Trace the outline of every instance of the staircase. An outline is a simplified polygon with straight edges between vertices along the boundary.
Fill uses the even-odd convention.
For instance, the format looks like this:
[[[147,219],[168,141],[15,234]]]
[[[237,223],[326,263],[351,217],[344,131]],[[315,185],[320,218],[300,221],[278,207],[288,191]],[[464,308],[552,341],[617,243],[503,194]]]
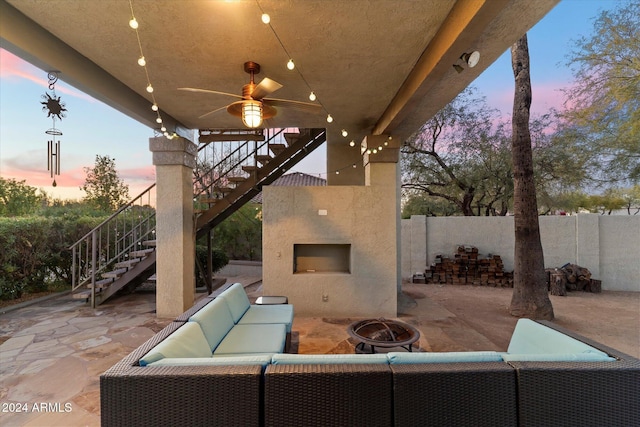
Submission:
[[[274,130],[200,131],[200,144],[198,158],[198,165],[194,171],[194,209],[196,216],[196,238],[203,236],[259,193],[264,185],[270,184],[323,143],[326,139],[325,129],[308,129],[288,128]],[[123,288],[133,289],[145,281],[154,279],[156,257],[155,248],[155,183],[142,193],[117,211],[72,246],[72,288],[74,298],[83,299],[91,302],[92,308],[102,303]]]

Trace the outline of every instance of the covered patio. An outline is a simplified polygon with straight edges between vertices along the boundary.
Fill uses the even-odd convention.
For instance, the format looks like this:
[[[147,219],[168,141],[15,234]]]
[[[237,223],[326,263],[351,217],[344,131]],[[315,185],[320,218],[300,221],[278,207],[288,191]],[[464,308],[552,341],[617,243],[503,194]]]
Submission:
[[[276,0],[156,2],[152,0],[44,3],[36,0],[0,0],[1,46],[46,71],[57,71],[61,79],[157,131],[150,141],[157,177],[157,316],[175,317],[194,304],[193,262],[194,242],[191,236],[211,226],[203,214],[194,228],[191,186],[194,151],[204,141],[196,135],[245,131],[238,107],[261,104],[262,128],[326,129],[327,170],[341,173],[328,175],[328,187],[311,191],[265,192],[264,255],[263,286],[267,294],[287,294],[300,314],[334,316],[395,316],[400,288],[400,199],[398,153],[402,142],[469,84],[555,5],[558,0],[436,0],[403,2],[362,0],[281,2]],[[348,264],[326,274],[313,265],[297,272],[295,250],[300,245],[309,245],[305,250],[336,249],[348,252]]]
[[[28,403],[29,412],[0,413],[0,424],[10,426],[45,425],[49,426],[100,425],[100,400],[99,377],[103,372],[170,323],[171,319],[156,319],[154,293],[141,291],[106,302],[97,312],[67,295],[44,301],[0,314],[1,395],[3,402]],[[437,352],[452,351],[506,350],[516,320],[507,311],[511,289],[497,288],[403,284],[403,291],[409,297],[401,305],[397,319],[415,326],[421,333],[421,339],[416,345],[420,350]],[[601,294],[574,293],[567,297],[550,296],[559,316],[555,323],[636,357],[640,357],[639,325],[640,321],[640,295],[635,292],[605,292]],[[296,316],[294,323],[295,343],[299,354],[353,353],[353,345],[345,329],[352,319],[346,318],[320,318]],[[253,279],[242,279],[252,300],[261,294],[261,283]],[[45,412],[33,412],[32,405],[39,402],[49,402],[60,405]],[[622,320],[614,323],[605,320],[615,318]],[[65,410],[65,404],[70,404],[70,410]]]

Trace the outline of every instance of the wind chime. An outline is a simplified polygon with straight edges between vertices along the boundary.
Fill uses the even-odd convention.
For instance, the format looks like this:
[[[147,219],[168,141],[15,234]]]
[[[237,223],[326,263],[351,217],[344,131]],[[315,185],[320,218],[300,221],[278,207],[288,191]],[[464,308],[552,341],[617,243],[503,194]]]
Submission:
[[[60,175],[60,141],[55,138],[62,136],[62,132],[56,128],[56,120],[62,120],[66,115],[66,110],[64,102],[61,102],[60,97],[56,97],[55,86],[58,79],[58,72],[51,70],[48,74],[49,89],[51,93],[46,92],[42,96],[43,101],[40,103],[43,105],[42,110],[48,113],[47,117],[51,117],[53,122],[53,127],[45,131],[46,135],[51,135],[52,139],[48,140],[48,159],[47,168],[53,179],[52,187],[56,187],[55,175]]]

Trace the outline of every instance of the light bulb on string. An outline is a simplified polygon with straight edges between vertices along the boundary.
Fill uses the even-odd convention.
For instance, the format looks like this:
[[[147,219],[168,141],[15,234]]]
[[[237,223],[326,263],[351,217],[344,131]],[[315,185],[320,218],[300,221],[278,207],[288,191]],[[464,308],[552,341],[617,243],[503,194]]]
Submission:
[[[309,96],[309,100],[311,101],[315,101],[317,98],[314,92],[312,91]]]
[[[329,113],[326,120],[328,123],[332,123],[333,122],[333,118]]]
[[[263,23],[265,24],[269,24],[270,22],[270,17],[267,13],[263,13],[261,17]]]
[[[355,141],[353,140],[351,140],[349,144],[352,148],[353,147],[355,146]]]
[[[162,123],[162,121],[161,117],[157,117],[156,120],[156,121],[158,124]]]
[[[165,126],[163,126],[159,129],[163,132],[166,132],[167,130]]]
[[[129,21],[129,26],[133,29],[137,29],[139,25],[138,24],[137,19],[136,21],[135,17],[131,17],[133,18]]]
[[[157,112],[158,111],[158,107],[157,104],[154,103],[151,108],[152,110]]]
[[[138,60],[138,65],[142,66],[143,68],[146,65],[146,61],[144,56],[141,56]]]
[[[148,93],[152,93],[154,90],[151,84],[147,84],[149,85],[147,86],[146,90]]]
[[[348,136],[348,132],[344,129],[342,129],[341,132],[342,136],[346,138]]]
[[[295,67],[295,65],[292,59],[290,59],[287,64],[287,68],[290,70],[293,70]]]

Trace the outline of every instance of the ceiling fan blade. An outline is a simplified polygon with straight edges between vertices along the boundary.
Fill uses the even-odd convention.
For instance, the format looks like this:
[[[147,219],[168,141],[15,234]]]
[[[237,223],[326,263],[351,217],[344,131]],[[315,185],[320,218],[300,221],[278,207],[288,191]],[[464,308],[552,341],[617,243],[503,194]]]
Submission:
[[[240,95],[223,92],[211,90],[195,88],[184,87],[182,88],[177,88],[178,90],[194,92],[215,94],[229,96],[242,99],[243,97]]]
[[[322,106],[316,103],[312,103],[290,100],[269,98],[265,98],[262,100],[270,105],[278,107],[293,108],[307,111],[312,112],[317,112],[321,110]]]
[[[281,84],[271,79],[265,77],[260,83],[256,86],[251,94],[251,97],[256,100],[259,100],[272,93],[283,87]]]
[[[198,117],[200,119],[217,112],[223,110],[227,108],[229,106],[225,106],[218,108],[212,111],[206,113]]]

